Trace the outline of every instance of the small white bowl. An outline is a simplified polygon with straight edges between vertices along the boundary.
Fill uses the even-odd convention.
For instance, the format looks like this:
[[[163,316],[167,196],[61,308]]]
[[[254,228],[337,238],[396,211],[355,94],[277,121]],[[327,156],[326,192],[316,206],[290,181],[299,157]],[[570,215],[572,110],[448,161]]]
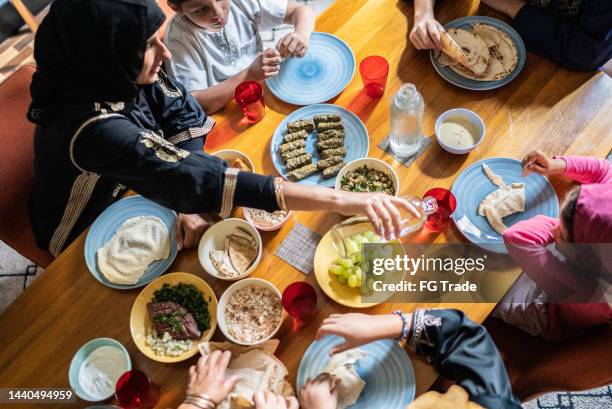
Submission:
[[[366,165],[370,168],[387,173],[391,178],[395,192],[394,196],[397,196],[399,191],[399,179],[395,170],[387,163],[381,160],[373,158],[363,158],[361,159],[357,159],[350,162],[341,169],[336,178],[335,185],[335,189],[340,190],[342,189],[341,184],[342,179],[346,174]]]
[[[214,153],[211,155],[217,157],[225,161],[231,166],[232,161],[239,158],[249,166],[252,172],[254,172],[255,168],[253,163],[251,159],[244,153],[240,151],[236,150],[232,150],[228,149],[229,150],[221,150]]]
[[[288,221],[292,214],[292,210],[288,210],[286,215],[282,221],[275,225],[262,225],[257,223],[253,220],[251,212],[256,209],[247,208],[243,208],[243,213],[246,221],[251,224],[259,230],[264,231],[272,231],[277,230]]]
[[[125,365],[126,371],[130,371],[132,368],[131,360],[129,354],[123,345],[119,342],[111,338],[98,338],[90,341],[85,344],[77,351],[72,360],[69,367],[69,382],[72,388],[81,399],[91,402],[100,402],[111,398],[115,393],[114,388],[107,396],[101,397],[94,397],[89,395],[81,386],[79,376],[81,366],[91,353],[101,347],[112,347],[118,350],[121,354]]]
[[[441,114],[436,120],[435,129],[436,138],[441,147],[447,152],[455,154],[464,154],[468,153],[477,147],[481,143],[484,138],[485,132],[485,125],[481,118],[475,112],[462,108],[458,108],[449,110]],[[479,133],[476,136],[476,142],[471,146],[467,148],[459,149],[448,146],[439,138],[439,129],[441,124],[454,119],[462,119],[467,121],[473,125]]]
[[[200,263],[206,272],[212,276],[219,279],[229,281],[235,281],[245,277],[252,273],[259,263],[262,255],[262,240],[260,234],[253,226],[244,220],[236,218],[230,218],[221,221],[210,227],[201,238],[198,248],[198,256]],[[209,251],[213,250],[224,250],[225,242],[225,237],[233,233],[237,227],[243,228],[251,234],[255,239],[258,245],[258,255],[250,267],[241,275],[230,277],[220,274],[210,261]]]
[[[282,325],[284,317],[284,312],[282,306],[282,296],[280,291],[271,283],[265,280],[257,278],[247,278],[235,283],[228,287],[219,300],[217,311],[217,322],[220,329],[226,338],[232,342],[241,345],[256,345],[271,339],[278,331]],[[261,340],[254,343],[248,343],[240,342],[230,335],[226,323],[224,313],[233,294],[237,291],[249,286],[262,287],[271,289],[278,297],[278,301],[281,308],[281,318],[277,326],[268,336]]]

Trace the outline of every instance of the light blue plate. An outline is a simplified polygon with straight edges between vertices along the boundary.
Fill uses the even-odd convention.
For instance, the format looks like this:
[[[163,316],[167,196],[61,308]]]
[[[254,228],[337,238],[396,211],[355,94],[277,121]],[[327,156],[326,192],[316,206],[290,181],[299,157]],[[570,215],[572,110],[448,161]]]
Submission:
[[[74,390],[78,397],[87,401],[94,402],[108,399],[114,394],[114,390],[109,396],[103,399],[97,399],[87,394],[81,387],[79,380],[79,372],[83,362],[92,352],[101,347],[108,346],[115,348],[121,351],[127,365],[127,371],[131,370],[132,368],[130,356],[124,346],[119,342],[111,338],[98,338],[90,341],[83,345],[76,353],[73,358],[69,367],[69,374],[68,374],[70,386]]]
[[[403,409],[415,398],[415,378],[412,365],[405,351],[394,340],[388,339],[374,342],[358,347],[368,355],[356,363],[356,370],[360,377],[366,381],[366,385],[357,402],[348,408],[355,409],[370,409],[374,408],[397,409]],[[329,351],[335,346],[341,343],[343,339],[337,336],[326,336],[310,345],[303,356],[299,366],[296,383],[297,391],[310,378],[316,377],[325,367],[329,360]]]
[[[526,220],[538,215],[545,215],[556,218],[559,212],[558,198],[553,188],[546,178],[540,175],[533,173],[526,177],[521,176],[521,164],[518,160],[507,158],[490,158],[476,162],[464,170],[457,178],[452,186],[451,191],[457,200],[457,207],[452,217],[457,227],[465,236],[469,240],[484,249],[498,253],[508,253],[502,238],[490,225],[486,218],[477,214],[478,206],[486,195],[497,189],[497,188],[484,173],[481,164],[486,163],[497,175],[501,176],[506,184],[517,182],[525,184],[525,194],[526,198],[525,211],[503,218],[504,224],[509,227],[522,220]]]
[[[165,272],[173,262],[177,254],[177,249],[174,228],[176,217],[176,213],[141,196],[130,196],[114,203],[102,212],[92,225],[87,235],[84,250],[87,266],[93,276],[106,286],[117,289],[129,289],[142,287]],[[170,255],[166,259],[156,261],[151,264],[137,283],[132,285],[123,285],[110,283],[99,270],[96,257],[97,251],[109,241],[124,221],[132,217],[149,215],[159,217],[167,226],[170,233],[171,243]]]
[[[283,138],[287,133],[287,123],[301,119],[312,119],[316,114],[331,113],[340,115],[345,129],[345,146],[347,153],[344,158],[344,162],[348,163],[356,159],[367,157],[369,148],[368,132],[362,121],[352,112],[342,107],[331,104],[318,104],[300,108],[289,115],[279,124],[274,133],[270,144],[273,163],[279,174],[286,178],[289,172],[285,167],[278,153],[278,146],[283,143]],[[335,183],[335,177],[327,179],[323,178],[321,172],[317,172],[301,180],[298,183],[328,187],[333,187]],[[316,130],[309,135],[306,141],[306,151],[312,155],[314,163],[321,158],[315,145],[317,141]]]
[[[298,105],[307,105],[320,103],[328,101],[341,93],[352,80],[355,70],[355,57],[349,46],[339,38],[328,33],[314,32],[311,37],[307,54],[301,58],[287,58],[281,64],[280,71],[278,75],[266,81],[268,88],[278,98],[288,103]]]
[[[518,53],[518,62],[513,72],[505,78],[497,81],[478,81],[463,77],[448,67],[445,67],[440,64],[435,56],[435,50],[430,50],[430,59],[436,71],[447,81],[457,86],[465,89],[481,91],[495,89],[504,86],[518,76],[525,63],[526,57],[526,49],[523,41],[519,34],[510,26],[504,22],[494,18],[485,16],[467,16],[451,21],[444,25],[444,29],[457,28],[471,30],[471,24],[476,23],[481,23],[490,25],[506,33],[512,40],[516,46]]]

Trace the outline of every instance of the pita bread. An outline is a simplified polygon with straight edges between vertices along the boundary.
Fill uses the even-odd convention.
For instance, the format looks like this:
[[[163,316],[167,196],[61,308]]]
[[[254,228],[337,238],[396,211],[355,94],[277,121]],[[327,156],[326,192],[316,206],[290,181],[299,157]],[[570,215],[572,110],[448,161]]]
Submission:
[[[209,354],[216,350],[228,350],[232,352],[232,358],[226,372],[226,377],[237,375],[242,377],[231,392],[216,408],[223,409],[254,409],[253,395],[259,391],[270,391],[275,394],[287,397],[296,395],[292,387],[285,379],[289,372],[282,362],[273,355],[278,345],[279,340],[270,340],[258,345],[246,347],[232,344],[228,342],[207,342],[197,345],[202,355]]]
[[[509,75],[515,68],[518,62],[518,51],[515,43],[505,32],[493,26],[476,22],[473,26],[473,33],[482,37],[489,47],[490,51],[498,62],[504,67],[504,71]]]
[[[467,56],[471,69],[476,73],[484,73],[489,65],[490,57],[491,59],[489,48],[483,39],[469,31],[463,29],[451,28],[447,32]],[[460,67],[465,71],[472,72],[468,69],[459,64],[446,54],[443,53],[439,58],[439,62],[443,65],[449,66],[453,69]],[[472,76],[477,76],[473,72]]]
[[[224,250],[220,250],[214,251],[209,251],[209,255],[211,262],[216,270],[221,274],[230,277],[234,277],[240,275],[240,274],[232,265],[229,258],[229,254]]]
[[[477,37],[485,43],[488,51],[487,65],[485,71],[467,68],[444,55],[439,58],[440,63],[449,67],[459,74],[467,78],[478,81],[489,81],[500,80],[505,78],[513,72],[518,62],[518,53],[516,45],[508,35],[495,27],[485,24],[477,23],[472,25],[472,30],[470,34]],[[470,38],[462,32],[456,31],[462,29],[450,29],[449,33],[453,38],[465,51],[466,47],[464,45]]]
[[[328,373],[335,378],[340,380],[337,409],[343,409],[356,403],[361,393],[365,387],[366,383],[357,373],[355,369],[355,365],[358,360],[366,356],[362,350],[356,349],[351,349],[332,356],[329,362],[322,372]]]
[[[167,226],[161,219],[155,216],[138,216],[125,220],[112,237],[97,253],[98,267],[106,279],[113,283],[129,285],[137,283],[152,262],[166,258],[170,255],[171,241]]]
[[[502,221],[502,218],[518,212],[523,212],[525,209],[525,192],[523,183],[513,183],[508,186],[499,175],[495,174],[485,163],[482,167],[485,174],[498,188],[498,189],[488,194],[481,202],[478,208],[478,214],[487,218],[492,227],[501,235],[507,228]]]
[[[446,31],[441,31],[441,40],[443,44],[442,51],[447,55],[453,60],[467,68],[472,71],[475,71],[475,74],[480,75],[486,70],[486,66],[480,63],[477,67],[473,67],[472,65],[474,61],[468,56]]]
[[[213,250],[209,251],[209,256],[211,263],[220,275],[231,277],[235,277],[245,273],[258,256],[259,250],[257,242],[253,236],[248,231],[238,227],[233,233],[224,238],[224,250]]]

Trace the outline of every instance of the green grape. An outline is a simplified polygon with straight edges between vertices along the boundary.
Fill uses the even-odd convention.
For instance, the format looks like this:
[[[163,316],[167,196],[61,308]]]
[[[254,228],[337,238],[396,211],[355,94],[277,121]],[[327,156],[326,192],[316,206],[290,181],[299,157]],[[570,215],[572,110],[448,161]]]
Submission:
[[[343,269],[344,269],[342,266],[334,264],[332,264],[332,265],[330,268],[330,273],[331,271],[334,275],[338,275],[342,274]]]
[[[337,276],[340,283],[342,284],[346,284],[348,280],[344,275],[340,275],[338,276]]]
[[[350,259],[338,258],[336,262],[336,263],[345,268],[349,268],[353,265],[351,260]]]
[[[357,287],[357,276],[354,274],[352,274],[348,279],[348,283],[349,287],[353,288]]]

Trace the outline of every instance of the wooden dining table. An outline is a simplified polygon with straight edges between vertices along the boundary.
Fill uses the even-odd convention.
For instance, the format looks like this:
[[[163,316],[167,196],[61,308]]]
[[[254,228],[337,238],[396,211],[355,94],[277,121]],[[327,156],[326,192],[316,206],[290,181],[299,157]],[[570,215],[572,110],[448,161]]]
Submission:
[[[521,158],[531,150],[540,149],[550,154],[593,155],[605,158],[612,145],[612,80],[603,73],[581,73],[568,71],[533,53],[528,53],[526,63],[520,75],[506,86],[492,91],[470,91],[450,85],[433,70],[428,52],[415,50],[408,38],[413,21],[413,2],[398,0],[337,0],[317,19],[316,30],[335,34],[346,42],[354,52],[357,63],[355,75],[344,91],[330,102],[349,109],[361,118],[369,132],[369,156],[383,160],[395,169],[400,179],[401,192],[419,196],[432,187],[450,187],[463,169],[478,160],[491,157]],[[111,337],[121,342],[128,350],[134,367],[144,371],[161,389],[160,407],[175,407],[183,399],[189,366],[196,362],[197,356],[176,364],[163,364],[148,359],[137,349],[130,335],[129,316],[139,289],[121,291],[104,286],[89,273],[84,257],[85,231],[0,315],[0,387],[60,388],[69,387],[68,370],[73,355],[86,342],[99,337]],[[276,353],[288,368],[293,386],[301,358],[314,337],[320,322],[330,314],[351,311],[327,297],[318,287],[313,274],[306,276],[276,256],[275,251],[297,222],[322,234],[342,218],[331,212],[297,212],[279,231],[262,232],[264,246],[261,261],[251,276],[267,279],[282,291],[291,282],[305,280],[314,285],[318,293],[317,316],[307,324],[297,326],[287,317],[277,335],[281,343]],[[212,152],[222,149],[237,149],[247,154],[253,161],[257,172],[275,174],[269,147],[272,134],[283,118],[299,107],[282,102],[265,90],[266,115],[258,124],[248,125],[234,102],[214,116],[218,124],[207,138],[205,151]],[[405,167],[375,145],[389,134],[390,99],[402,83],[414,83],[425,100],[424,134],[434,142],[412,165]],[[473,109],[483,120],[487,129],[484,141],[467,155],[451,155],[440,148],[433,134],[435,120],[443,111],[458,107]],[[368,55],[383,55],[390,63],[386,93],[380,99],[372,99],[364,93],[358,69],[358,62]],[[449,304],[384,303],[362,311],[375,314],[386,313],[398,308],[408,312],[420,307],[460,308],[474,321],[482,323],[497,304],[472,302]],[[195,248],[181,251],[169,271],[189,272],[205,279],[219,296],[229,284],[207,274],[200,265]],[[462,16],[482,14],[504,19],[478,1],[441,2],[436,16],[442,24]],[[409,352],[415,372],[417,396],[427,390],[437,378],[437,373],[430,365]],[[465,239],[453,224],[441,233],[423,233],[418,240],[430,243],[466,243]],[[494,277],[501,296],[521,273],[517,265],[498,271]],[[552,177],[551,181],[561,198],[571,184],[559,177]],[[72,404],[49,404],[44,407],[87,407],[88,403],[80,400]],[[218,328],[213,339],[223,340]],[[43,407],[33,404],[18,407]]]

